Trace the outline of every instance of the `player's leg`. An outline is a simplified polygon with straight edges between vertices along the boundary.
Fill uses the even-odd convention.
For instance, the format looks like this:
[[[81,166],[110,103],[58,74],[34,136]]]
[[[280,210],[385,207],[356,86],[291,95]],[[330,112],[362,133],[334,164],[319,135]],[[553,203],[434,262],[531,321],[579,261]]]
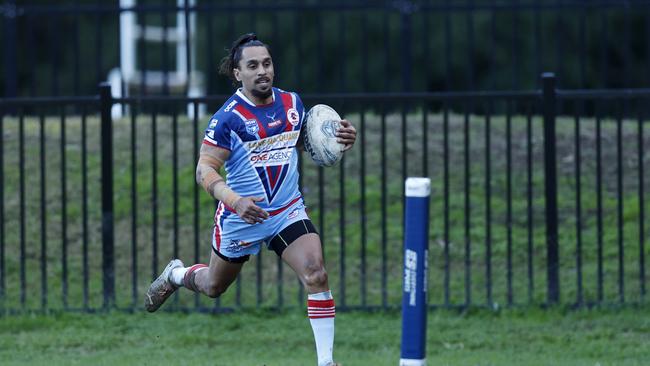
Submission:
[[[294,270],[305,287],[308,293],[317,293],[329,291],[328,277],[324,264],[320,239],[317,233],[306,233],[293,240],[282,253],[282,259]],[[278,236],[284,236],[282,232]]]
[[[253,253],[260,248],[256,240],[252,239],[247,242],[241,242],[249,245],[245,248],[239,247],[239,241],[233,241],[232,234],[238,237],[249,238],[246,228],[251,227],[229,214],[223,214],[223,209],[218,209],[212,236],[212,252],[209,266],[204,264],[195,264],[186,268],[180,260],[172,259],[163,272],[150,286],[145,297],[145,308],[150,312],[156,311],[165,301],[168,297],[180,287],[185,287],[192,291],[202,293],[210,297],[217,297],[224,292],[236,278],[244,263],[249,257],[248,251]],[[221,243],[229,243],[225,248]]]
[[[225,209],[224,205],[220,204],[215,216],[215,224],[212,237],[212,248],[209,266],[202,264],[196,264],[190,267],[173,269],[172,280],[175,285],[184,287],[192,291],[201,293],[210,297],[215,298],[224,293],[236,278],[245,262],[249,259],[250,255],[259,250],[259,245],[257,235],[262,235],[256,232],[255,227],[248,224]]]
[[[221,258],[213,249],[209,266],[202,264],[197,264],[189,267],[181,268],[177,268],[172,271],[172,281],[175,285],[184,287],[192,291],[204,294],[212,298],[216,298],[226,291],[236,278],[248,256],[242,259],[238,259]]]
[[[307,227],[312,226],[308,219],[297,223],[284,230],[276,237],[286,241],[285,247],[281,254],[282,259],[294,270],[308,291],[308,314],[314,335],[316,346],[319,366],[334,365],[333,358],[333,353],[335,306],[333,298],[329,288],[327,273],[324,265],[321,242],[319,236]],[[301,230],[294,227],[304,226],[305,233],[301,234]],[[291,235],[292,226],[296,231]],[[295,235],[300,235],[294,239]]]
[[[215,298],[222,294],[236,278],[243,265],[244,261],[233,262],[222,259],[213,252],[211,258],[209,266],[202,264],[196,264],[189,267],[184,267],[183,263],[178,259],[171,260],[159,277],[152,283],[147,291],[145,298],[145,307],[147,311],[152,312],[156,311],[179,287],[185,287],[192,291],[202,293],[210,297]]]

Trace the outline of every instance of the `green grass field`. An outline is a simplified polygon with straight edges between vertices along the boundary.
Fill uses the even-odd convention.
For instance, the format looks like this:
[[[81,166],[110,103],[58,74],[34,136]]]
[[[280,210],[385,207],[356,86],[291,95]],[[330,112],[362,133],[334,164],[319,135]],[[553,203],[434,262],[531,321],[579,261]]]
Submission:
[[[208,315],[204,314],[140,313],[25,315],[0,318],[0,365],[147,365],[302,366],[315,364],[315,354],[311,331],[306,315],[300,311],[281,312],[254,311],[243,313]],[[608,310],[542,310],[531,308],[519,310],[452,312],[443,310],[430,312],[428,318],[427,365],[574,366],[620,366],[647,365],[650,348],[650,307]],[[360,313],[338,313],[334,356],[345,366],[397,366],[399,358],[401,326],[399,312]]]

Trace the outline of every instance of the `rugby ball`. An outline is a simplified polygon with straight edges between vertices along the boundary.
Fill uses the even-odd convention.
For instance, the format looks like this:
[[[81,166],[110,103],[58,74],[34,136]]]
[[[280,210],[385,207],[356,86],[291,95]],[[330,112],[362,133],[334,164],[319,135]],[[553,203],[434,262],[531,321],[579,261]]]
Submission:
[[[337,112],[332,108],[323,104],[317,104],[310,109],[305,117],[304,133],[303,137],[305,150],[309,153],[312,159],[317,165],[325,167],[333,166],[340,161],[343,155],[344,145],[338,142],[335,134],[340,125],[341,118]]]

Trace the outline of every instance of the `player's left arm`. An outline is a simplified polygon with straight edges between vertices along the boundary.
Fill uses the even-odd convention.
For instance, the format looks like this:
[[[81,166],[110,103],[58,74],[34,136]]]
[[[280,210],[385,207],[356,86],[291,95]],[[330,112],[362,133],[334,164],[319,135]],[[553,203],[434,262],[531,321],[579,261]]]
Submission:
[[[351,149],[354,144],[356,140],[357,133],[355,128],[350,122],[345,119],[340,121],[340,127],[336,130],[337,141],[345,146],[343,150],[344,151]]]
[[[304,128],[301,128],[297,143],[296,144],[296,149],[298,149],[298,151],[305,151],[304,144]]]

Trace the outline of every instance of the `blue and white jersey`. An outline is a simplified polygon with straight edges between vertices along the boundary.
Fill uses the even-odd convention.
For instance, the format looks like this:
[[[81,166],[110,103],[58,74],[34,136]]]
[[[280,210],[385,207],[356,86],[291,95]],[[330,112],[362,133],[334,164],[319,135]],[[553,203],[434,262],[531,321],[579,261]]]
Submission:
[[[231,151],[229,159],[225,163],[228,186],[240,196],[251,196],[264,197],[266,201],[256,203],[273,215],[275,211],[282,210],[300,200],[298,164],[298,153],[296,146],[305,114],[305,108],[297,94],[273,87],[273,102],[266,105],[256,106],[239,90],[225,102],[223,106],[213,115],[205,132],[203,143]]]

